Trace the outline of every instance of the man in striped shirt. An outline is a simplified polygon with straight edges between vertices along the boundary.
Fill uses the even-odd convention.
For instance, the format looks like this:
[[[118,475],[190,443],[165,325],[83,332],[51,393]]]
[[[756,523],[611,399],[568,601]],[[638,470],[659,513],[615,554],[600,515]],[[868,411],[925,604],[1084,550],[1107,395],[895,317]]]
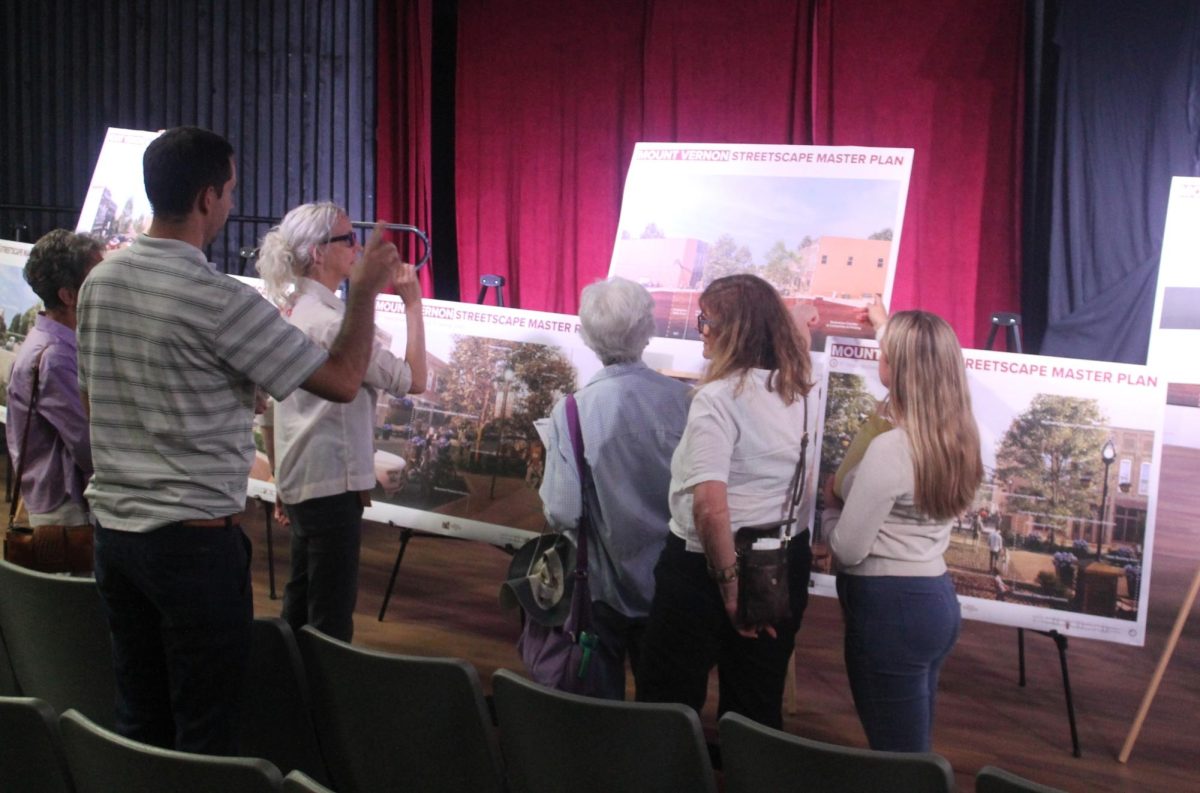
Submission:
[[[109,619],[118,689],[116,725],[120,734],[146,743],[193,752],[231,755],[241,683],[249,653],[253,611],[249,575],[249,542],[239,527],[254,446],[250,430],[256,385],[280,400],[299,387],[333,401],[348,402],[357,394],[370,356],[376,294],[394,277],[400,258],[377,228],[353,274],[342,330],[328,353],[310,341],[252,289],[216,271],[201,252],[220,232],[232,207],[236,176],[232,146],[218,134],[192,126],[167,130],[146,149],[143,162],[146,191],[155,215],[147,233],[97,266],[79,295],[79,383],[90,417],[95,474],[85,493],[96,523],[96,577]]]

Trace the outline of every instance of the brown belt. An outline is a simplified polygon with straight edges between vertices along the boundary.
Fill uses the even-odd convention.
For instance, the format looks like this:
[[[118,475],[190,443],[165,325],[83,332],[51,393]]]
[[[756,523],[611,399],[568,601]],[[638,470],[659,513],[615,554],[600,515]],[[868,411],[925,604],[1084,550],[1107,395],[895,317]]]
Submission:
[[[178,521],[177,525],[194,528],[232,528],[241,524],[241,513],[218,518],[204,519],[193,519]]]

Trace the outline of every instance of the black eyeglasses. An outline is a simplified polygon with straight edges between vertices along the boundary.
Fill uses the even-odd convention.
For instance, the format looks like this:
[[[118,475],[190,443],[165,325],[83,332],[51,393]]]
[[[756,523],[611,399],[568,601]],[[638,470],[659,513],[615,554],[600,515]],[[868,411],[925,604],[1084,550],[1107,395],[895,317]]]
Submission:
[[[711,321],[703,311],[697,313],[696,323],[696,327],[699,334],[703,336],[706,330],[711,327]]]
[[[349,247],[354,247],[356,240],[356,236],[354,232],[349,232],[344,234],[330,237],[323,241],[322,244],[326,244],[338,242],[344,242]]]

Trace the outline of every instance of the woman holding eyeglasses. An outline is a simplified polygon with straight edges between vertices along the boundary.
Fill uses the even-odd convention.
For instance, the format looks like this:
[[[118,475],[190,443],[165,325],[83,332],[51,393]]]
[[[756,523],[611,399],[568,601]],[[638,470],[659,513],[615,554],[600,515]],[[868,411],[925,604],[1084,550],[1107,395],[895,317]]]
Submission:
[[[278,497],[277,515],[291,526],[291,576],[285,590],[282,616],[296,631],[306,623],[345,642],[352,639],[356,598],[362,512],[375,483],[373,429],[376,400],[380,390],[397,396],[424,391],[427,377],[421,290],[413,265],[404,264],[393,286],[404,302],[407,332],[404,359],[395,357],[377,335],[363,386],[352,403],[332,403],[302,391],[272,406],[261,422],[273,463]],[[304,204],[290,211],[263,239],[256,264],[269,298],[279,306],[289,321],[326,348],[332,344],[341,325],[345,304],[333,294],[360,260],[362,248],[345,211],[331,202]]]
[[[930,751],[934,703],[940,668],[957,640],[961,616],[955,589],[944,560],[954,519],[970,507],[982,478],[980,438],[972,410],[961,350],[952,328],[942,319],[925,311],[904,311],[887,320],[880,346],[879,377],[890,392],[879,413],[884,426],[868,432],[869,443],[857,464],[842,473],[839,498],[833,476],[827,481],[822,525],[828,529],[829,545],[838,567],[837,587],[845,622],[844,657],[854,702],[872,750],[923,752]]]
[[[772,286],[751,274],[716,279],[701,295],[697,326],[709,364],[692,400],[684,433],[671,461],[669,537],[655,570],[656,589],[644,638],[637,684],[638,700],[683,703],[699,711],[705,703],[710,669],[718,666],[720,697],[718,712],[735,711],[769,726],[779,727],[786,669],[806,602],[811,559],[807,529],[788,528],[791,617],[776,624],[741,624],[737,619],[738,585],[733,532],[739,527],[767,523],[786,518],[789,487],[799,461],[804,433],[816,424],[816,404],[806,407],[812,372],[807,342]],[[810,491],[796,514],[806,515]]]

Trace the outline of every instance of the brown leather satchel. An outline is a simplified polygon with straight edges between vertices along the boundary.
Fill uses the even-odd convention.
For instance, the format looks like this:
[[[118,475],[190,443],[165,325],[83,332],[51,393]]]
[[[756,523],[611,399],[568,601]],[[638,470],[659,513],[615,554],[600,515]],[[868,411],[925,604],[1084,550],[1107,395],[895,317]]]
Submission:
[[[804,413],[805,431],[802,438],[799,460],[790,483],[787,496],[789,505],[787,518],[771,523],[740,527],[735,530],[734,542],[737,559],[738,585],[738,622],[742,625],[774,625],[791,617],[788,559],[789,528],[795,521],[795,510],[803,496],[806,465],[806,453],[809,440],[807,398],[805,396]],[[779,538],[781,543],[775,548],[752,548],[757,540]]]
[[[69,573],[89,576],[93,570],[93,530],[91,525],[71,526],[59,525],[29,526],[20,490],[23,471],[27,460],[26,453],[29,429],[36,416],[40,362],[40,357],[34,364],[29,414],[22,438],[9,515],[9,524],[4,541],[4,559],[13,564],[46,573]]]

